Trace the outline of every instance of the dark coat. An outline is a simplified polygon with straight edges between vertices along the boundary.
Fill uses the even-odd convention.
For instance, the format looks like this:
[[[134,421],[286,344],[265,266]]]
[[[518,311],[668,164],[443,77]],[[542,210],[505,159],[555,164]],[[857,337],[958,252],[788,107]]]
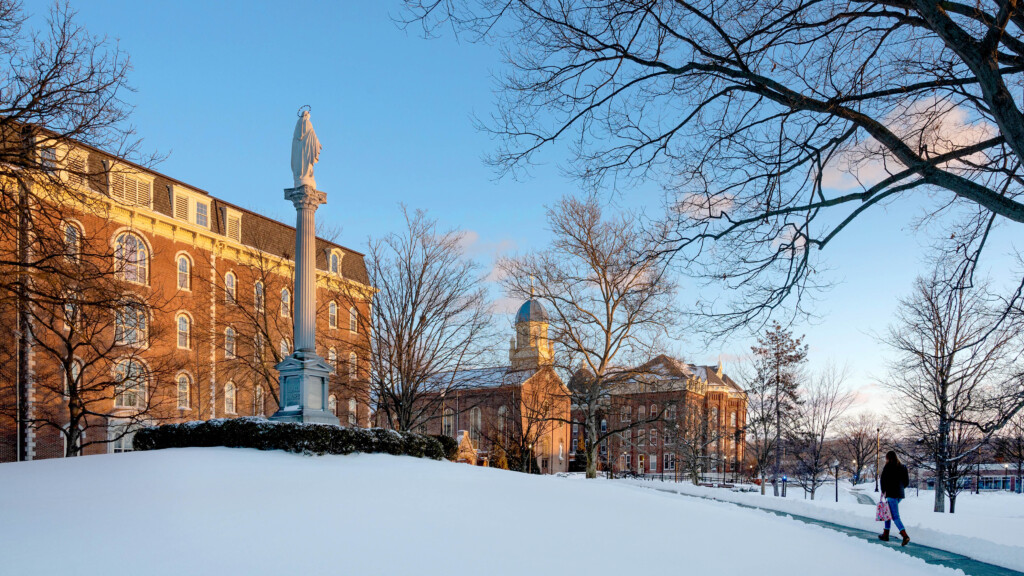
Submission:
[[[880,479],[880,488],[886,497],[901,499],[905,498],[904,488],[909,486],[909,475],[906,466],[898,464],[887,463],[883,468]]]

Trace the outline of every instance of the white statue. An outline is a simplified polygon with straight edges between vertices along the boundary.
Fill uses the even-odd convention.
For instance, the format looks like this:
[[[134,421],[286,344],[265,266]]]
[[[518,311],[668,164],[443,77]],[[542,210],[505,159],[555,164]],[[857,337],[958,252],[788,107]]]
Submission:
[[[315,189],[316,185],[314,177],[314,164],[318,162],[321,149],[321,146],[311,123],[309,110],[303,110],[300,115],[295,128],[292,144],[291,163],[295,187],[309,186]]]

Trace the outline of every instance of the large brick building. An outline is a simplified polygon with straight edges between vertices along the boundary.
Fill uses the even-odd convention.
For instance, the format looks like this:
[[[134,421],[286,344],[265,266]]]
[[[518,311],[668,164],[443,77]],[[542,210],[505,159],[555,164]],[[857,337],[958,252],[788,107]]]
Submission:
[[[510,342],[509,365],[467,370],[437,376],[442,379],[451,379],[455,384],[446,389],[440,401],[433,401],[437,411],[427,422],[424,431],[433,434],[444,434],[468,442],[472,448],[472,456],[462,457],[470,463],[551,474],[568,471],[570,446],[569,423],[571,402],[568,389],[552,366],[552,347],[548,337],[549,317],[539,301],[529,300],[520,307],[515,320],[516,335]]]
[[[60,429],[68,414],[67,377],[81,384],[83,405],[87,405],[81,445],[85,454],[131,449],[131,428],[146,423],[274,414],[278,407],[275,363],[291,352],[294,228],[222,200],[184,182],[83,145],[39,151],[49,155],[66,188],[51,195],[37,207],[40,215],[57,213],[59,217],[38,219],[47,226],[59,226],[69,252],[63,259],[111,258],[120,294],[102,319],[91,317],[74,321],[90,323],[91,340],[105,350],[81,348],[82,358],[61,362],[71,324],[44,326],[46,318],[36,309],[30,323],[33,338],[20,363],[14,344],[8,345],[0,375],[0,462],[55,457],[65,454],[67,437]],[[338,368],[331,380],[330,408],[347,425],[366,425],[369,418],[367,379],[367,319],[372,295],[362,254],[322,238],[317,238],[317,352]],[[10,299],[0,300],[0,320],[5,334],[19,334],[18,313]],[[34,423],[25,429],[20,457],[16,422],[20,395],[23,415]],[[55,310],[76,310],[70,300],[53,300]],[[281,198],[281,189],[270,188],[253,192]],[[115,384],[105,387],[96,383],[108,380]],[[48,279],[36,278],[41,289]]]
[[[622,430],[609,436],[599,447],[600,467],[605,470],[643,474],[667,474],[683,477],[692,472],[706,479],[726,480],[739,475],[744,456],[747,398],[741,387],[723,372],[722,365],[706,366],[685,363],[677,359],[662,355],[634,369],[635,376],[614,387],[607,408],[602,412],[600,425],[603,430]],[[572,430],[574,457],[581,458],[585,443],[582,413],[576,413]]]

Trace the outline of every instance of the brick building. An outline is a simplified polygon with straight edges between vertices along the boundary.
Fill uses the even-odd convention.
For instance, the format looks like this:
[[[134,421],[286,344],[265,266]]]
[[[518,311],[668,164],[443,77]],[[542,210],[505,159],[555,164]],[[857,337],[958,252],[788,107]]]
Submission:
[[[117,298],[100,321],[90,316],[91,340],[106,350],[83,350],[70,364],[59,359],[72,325],[65,317],[64,326],[44,326],[45,315],[34,309],[31,346],[24,355],[27,416],[36,422],[26,430],[22,459],[57,458],[65,453],[67,437],[58,427],[68,413],[67,379],[82,383],[82,399],[90,407],[82,428],[84,454],[130,450],[132,429],[140,424],[273,414],[278,409],[275,363],[291,352],[294,228],[224,201],[186,183],[85,145],[40,151],[53,157],[53,169],[66,185],[37,207],[44,226],[59,226],[69,252],[62,258],[80,265],[90,258],[112,258]],[[361,254],[322,238],[317,238],[317,352],[338,368],[331,380],[330,408],[347,425],[368,424],[367,359],[358,355],[368,349],[366,322],[373,293]],[[0,375],[0,462],[19,460],[16,423],[19,372],[12,352]],[[0,301],[0,321],[6,334],[15,334],[19,325],[13,303],[8,299]],[[54,310],[76,311],[74,301],[60,298],[53,300]],[[257,192],[280,198],[280,188]],[[96,384],[106,380],[117,382],[108,387]]]
[[[677,359],[661,355],[635,369],[635,376],[615,387],[608,405],[601,417],[601,428],[621,431],[610,436],[599,448],[600,468],[615,472],[684,475],[684,468],[697,470],[704,479],[730,479],[738,474],[744,456],[747,398],[742,388],[723,372],[722,366],[703,366],[685,363]],[[573,452],[586,448],[582,413],[575,413],[572,431]]]
[[[569,430],[570,402],[568,389],[552,366],[552,347],[548,339],[549,317],[540,302],[530,299],[520,307],[515,320],[516,336],[510,341],[509,365],[460,371],[456,373],[441,374],[438,378],[452,378],[454,383],[446,392],[442,401],[436,403],[438,413],[431,416],[423,430],[431,434],[444,434],[460,440],[467,437],[475,452],[474,464],[528,470],[545,474],[568,471],[570,444]]]

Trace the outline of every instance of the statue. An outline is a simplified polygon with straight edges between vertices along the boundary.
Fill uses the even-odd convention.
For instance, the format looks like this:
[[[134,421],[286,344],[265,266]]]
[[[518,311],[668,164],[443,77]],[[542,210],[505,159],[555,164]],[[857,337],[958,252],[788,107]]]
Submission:
[[[313,165],[318,162],[321,149],[321,146],[310,121],[310,111],[306,109],[301,111],[295,129],[292,143],[291,164],[295,187],[310,186],[315,190],[316,186]]]

